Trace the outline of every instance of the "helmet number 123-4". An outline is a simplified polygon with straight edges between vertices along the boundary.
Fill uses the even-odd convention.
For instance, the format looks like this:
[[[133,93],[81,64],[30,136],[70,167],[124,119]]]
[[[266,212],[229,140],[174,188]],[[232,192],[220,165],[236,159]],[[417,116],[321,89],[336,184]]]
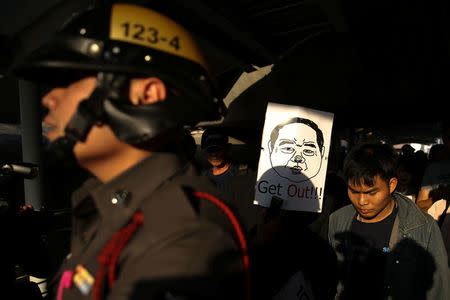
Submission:
[[[152,27],[147,27],[142,24],[126,22],[121,24],[124,29],[123,35],[127,38],[131,38],[138,41],[145,41],[151,44],[164,43],[168,43],[168,45],[172,47],[178,51],[180,48],[178,35],[171,38],[166,37],[159,34],[159,29]]]

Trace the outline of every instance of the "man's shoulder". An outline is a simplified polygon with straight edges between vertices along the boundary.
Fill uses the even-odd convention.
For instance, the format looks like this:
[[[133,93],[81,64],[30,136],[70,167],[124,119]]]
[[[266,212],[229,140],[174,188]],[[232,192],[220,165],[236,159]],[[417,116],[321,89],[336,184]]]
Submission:
[[[355,210],[352,204],[349,204],[337,210],[331,214],[332,217],[336,219],[343,218],[351,217],[355,214]]]
[[[355,210],[352,204],[343,207],[332,213],[329,218],[329,231],[334,232],[347,231],[350,227],[354,216],[356,211]]]
[[[419,229],[423,226],[432,224],[435,222],[432,216],[425,212],[419,209],[416,204],[411,201],[410,199],[405,197],[405,196],[398,193],[394,193],[394,198],[397,202],[399,206],[399,216],[400,222],[403,228],[407,230],[410,228],[414,228]]]
[[[392,194],[395,201],[396,201],[400,209],[400,213],[401,211],[406,211],[409,218],[422,218],[420,219],[426,218],[428,214],[419,209],[417,205],[404,195],[396,192]],[[399,215],[400,218],[404,218],[403,214],[401,213]]]
[[[228,214],[224,213],[226,202],[221,192],[207,177],[196,174],[193,172],[186,172],[173,177],[165,186],[160,188],[158,195],[160,201],[170,202],[169,207],[178,207],[178,214],[182,213],[181,207],[189,207],[188,211],[192,210],[196,213],[190,217],[201,219],[211,225],[217,226],[234,235],[235,233],[230,219]]]
[[[215,195],[219,195],[217,189],[215,185],[211,180],[209,176],[213,176],[212,173],[212,169],[208,169],[206,176],[200,172],[193,166],[189,164],[183,171],[178,173],[171,178],[166,184],[165,189],[177,188],[181,188],[190,196],[191,193],[195,191],[210,193]]]

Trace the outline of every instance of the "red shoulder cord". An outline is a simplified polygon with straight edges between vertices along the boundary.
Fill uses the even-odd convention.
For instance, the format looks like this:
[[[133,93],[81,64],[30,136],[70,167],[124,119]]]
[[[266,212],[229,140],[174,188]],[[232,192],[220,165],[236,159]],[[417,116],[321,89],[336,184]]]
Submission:
[[[109,242],[105,246],[97,259],[100,265],[100,268],[96,275],[94,290],[94,300],[100,300],[104,277],[107,267],[108,269],[108,284],[109,288],[112,288],[115,278],[115,272],[118,259],[123,249],[131,238],[143,223],[144,220],[142,212],[138,211],[133,216],[131,221],[123,228],[115,233]],[[251,300],[250,285],[250,279],[249,258],[247,244],[242,229],[233,212],[222,201],[210,194],[197,191],[193,193],[195,197],[202,198],[214,203],[225,213],[231,222],[236,233],[243,256],[243,262],[246,285],[246,299]]]
[[[249,256],[247,244],[246,240],[241,227],[236,217],[230,208],[224,203],[219,199],[214,196],[204,192],[195,191],[193,195],[199,198],[202,198],[214,203],[216,205],[225,213],[231,222],[236,233],[243,257],[243,264],[245,277],[246,287],[246,299],[249,300],[251,299],[251,284]]]
[[[108,266],[108,285],[110,289],[113,286],[115,278],[115,274],[117,262],[122,250],[130,239],[142,225],[144,220],[142,212],[138,211],[133,216],[130,222],[123,228],[119,231],[117,231],[103,249],[97,259],[100,265],[100,268],[96,275],[94,290],[94,294],[93,296],[95,300],[100,300],[104,276]]]

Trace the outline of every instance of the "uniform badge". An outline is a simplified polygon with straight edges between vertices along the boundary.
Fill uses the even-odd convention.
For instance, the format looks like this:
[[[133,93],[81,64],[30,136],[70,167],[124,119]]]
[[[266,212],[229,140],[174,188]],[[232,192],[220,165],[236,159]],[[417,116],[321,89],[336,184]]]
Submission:
[[[93,276],[88,272],[88,270],[81,265],[77,265],[74,276],[73,277],[73,281],[74,283],[83,295],[88,295],[94,284],[95,280]]]

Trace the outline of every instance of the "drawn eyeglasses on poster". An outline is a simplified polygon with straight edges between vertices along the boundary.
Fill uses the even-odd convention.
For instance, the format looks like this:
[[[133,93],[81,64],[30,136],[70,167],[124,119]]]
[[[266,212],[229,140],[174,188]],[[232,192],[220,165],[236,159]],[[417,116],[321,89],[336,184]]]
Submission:
[[[314,177],[318,174],[321,168],[325,150],[322,130],[318,127],[316,123],[311,120],[298,117],[288,119],[288,120],[278,125],[272,130],[268,144],[270,162],[273,169],[279,176],[287,179],[293,182],[300,182],[305,181]]]

